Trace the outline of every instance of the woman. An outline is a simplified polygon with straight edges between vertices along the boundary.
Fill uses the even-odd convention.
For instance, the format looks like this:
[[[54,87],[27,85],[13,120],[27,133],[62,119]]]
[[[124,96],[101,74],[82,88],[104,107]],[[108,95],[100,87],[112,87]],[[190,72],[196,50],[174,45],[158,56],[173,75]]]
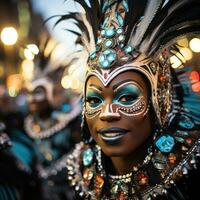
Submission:
[[[41,70],[38,74],[35,74],[34,79],[30,84],[28,98],[28,106],[30,112],[24,121],[24,127],[28,138],[32,140],[33,149],[36,151],[36,160],[37,172],[41,181],[42,199],[47,200],[60,200],[71,199],[71,195],[63,185],[65,185],[65,179],[63,174],[66,167],[65,164],[67,155],[76,141],[74,140],[73,131],[71,127],[76,119],[77,121],[81,111],[80,105],[76,103],[76,107],[71,106],[71,108],[65,111],[60,111],[55,109],[56,103],[64,103],[63,97],[59,97],[61,98],[60,102],[54,102],[58,98],[56,96],[54,84],[61,84],[56,81],[59,80],[60,71],[63,71],[61,62],[58,66],[52,60],[51,56],[54,52],[56,47],[47,55],[44,53],[47,48],[50,41],[47,41],[44,49],[41,49],[38,60],[39,66]]]
[[[82,65],[86,66],[85,88],[84,92],[83,133],[83,139],[85,144],[79,143],[67,161],[68,171],[68,179],[80,198],[89,199],[187,199],[184,188],[179,186],[178,179],[187,173],[189,169],[196,166],[196,159],[199,154],[199,136],[200,110],[198,105],[200,100],[199,92],[194,92],[189,75],[192,69],[187,66],[193,62],[187,62],[178,42],[179,39],[199,36],[200,10],[199,1],[173,1],[169,0],[153,1],[130,1],[126,0],[116,1],[77,1],[86,12],[80,13],[71,13],[60,18],[58,22],[64,19],[74,19],[83,33],[76,33],[79,37],[78,41],[84,48],[73,56],[81,58]],[[199,62],[198,54],[194,54],[194,59]],[[77,65],[75,73],[79,70]],[[171,67],[178,68],[175,70]]]

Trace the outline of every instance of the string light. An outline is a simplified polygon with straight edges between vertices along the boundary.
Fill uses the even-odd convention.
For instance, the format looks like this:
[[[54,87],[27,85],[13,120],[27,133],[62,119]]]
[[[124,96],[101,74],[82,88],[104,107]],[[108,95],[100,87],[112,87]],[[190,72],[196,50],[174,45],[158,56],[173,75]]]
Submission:
[[[5,27],[1,32],[1,39],[5,46],[6,45],[13,45],[17,42],[18,36],[18,34],[15,28],[11,27]]]

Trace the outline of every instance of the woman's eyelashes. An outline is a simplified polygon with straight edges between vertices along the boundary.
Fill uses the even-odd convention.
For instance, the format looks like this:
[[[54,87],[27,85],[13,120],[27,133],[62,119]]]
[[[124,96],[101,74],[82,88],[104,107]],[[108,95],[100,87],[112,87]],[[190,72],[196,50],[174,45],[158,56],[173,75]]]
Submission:
[[[100,94],[92,92],[88,92],[88,94],[86,96],[86,102],[91,108],[95,108],[102,104],[103,102],[103,100]]]
[[[124,105],[130,105],[134,103],[141,95],[142,94],[141,90],[136,86],[134,85],[128,85],[121,88],[118,90],[117,91],[114,95],[114,99],[115,103],[118,103]]]

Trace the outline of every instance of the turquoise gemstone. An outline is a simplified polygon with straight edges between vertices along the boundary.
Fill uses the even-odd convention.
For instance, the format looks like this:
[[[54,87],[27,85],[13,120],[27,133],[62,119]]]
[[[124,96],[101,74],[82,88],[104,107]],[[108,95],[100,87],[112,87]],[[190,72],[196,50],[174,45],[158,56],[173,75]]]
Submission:
[[[116,33],[116,30],[112,28],[113,29],[107,29],[105,32],[105,36],[109,38],[113,37]]]
[[[111,50],[110,49],[106,49],[104,52],[105,55],[107,55],[111,53]]]
[[[96,55],[96,52],[91,52],[90,54],[90,58],[94,59]]]
[[[120,35],[118,38],[119,42],[123,42],[125,40],[125,36],[124,35]]]
[[[94,154],[92,150],[90,148],[86,149],[83,153],[83,164],[84,166],[88,166],[92,163],[93,159],[93,154]]]
[[[129,10],[128,4],[126,0],[123,0],[122,3],[123,6],[126,12],[130,11]]]
[[[107,59],[111,62],[115,61],[117,56],[116,54],[112,53],[110,53],[107,57]]]
[[[101,68],[108,68],[110,66],[110,62],[108,60],[104,60],[104,61],[99,64],[103,67]]]
[[[119,34],[123,33],[123,29],[122,28],[118,28],[117,30],[117,34]]]
[[[127,54],[132,52],[133,51],[133,47],[132,47],[128,45],[128,47],[127,45],[124,49],[125,53],[127,53]]]
[[[98,58],[99,62],[103,62],[105,60],[105,56],[102,54],[98,56],[100,57]]]
[[[111,47],[113,44],[114,43],[110,40],[107,40],[105,43],[106,48],[107,47]]]
[[[105,36],[106,31],[104,30],[101,31],[101,36]]]
[[[102,43],[102,39],[100,38],[97,39],[97,44],[101,44]]]
[[[183,114],[180,118],[179,125],[181,127],[189,130],[190,129],[194,128],[195,125],[190,118],[184,115]]]
[[[124,21],[121,15],[117,12],[116,11],[115,15],[120,27],[122,27],[124,23]]]
[[[174,138],[169,135],[164,135],[162,136],[157,140],[155,144],[158,149],[163,153],[167,153],[171,152],[171,151],[175,144],[175,142]]]

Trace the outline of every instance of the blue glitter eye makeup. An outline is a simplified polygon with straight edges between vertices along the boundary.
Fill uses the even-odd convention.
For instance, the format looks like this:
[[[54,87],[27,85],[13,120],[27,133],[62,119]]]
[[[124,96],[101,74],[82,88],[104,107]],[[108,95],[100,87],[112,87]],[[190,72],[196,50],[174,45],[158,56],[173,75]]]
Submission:
[[[140,97],[142,93],[138,86],[132,84],[130,85],[126,85],[117,90],[114,95],[114,103],[120,104],[123,105],[131,105]]]
[[[91,108],[95,108],[99,106],[103,103],[103,99],[101,95],[96,92],[92,91],[88,91],[86,95],[86,102]]]

